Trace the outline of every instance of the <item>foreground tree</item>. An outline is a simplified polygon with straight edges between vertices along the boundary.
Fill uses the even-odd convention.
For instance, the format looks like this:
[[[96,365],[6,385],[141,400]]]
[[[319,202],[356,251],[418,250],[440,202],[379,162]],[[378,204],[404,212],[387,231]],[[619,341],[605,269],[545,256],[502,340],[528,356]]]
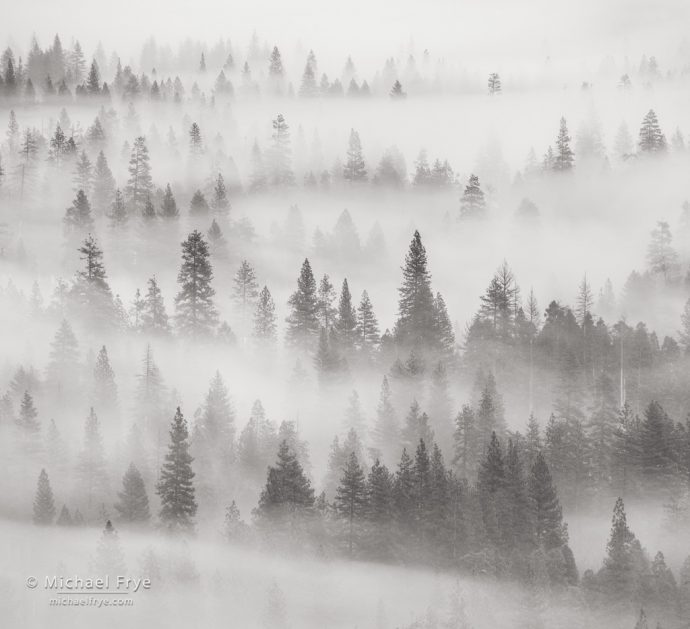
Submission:
[[[163,528],[172,533],[191,533],[194,528],[194,519],[197,509],[193,480],[195,475],[191,465],[193,459],[189,452],[189,435],[186,421],[178,406],[169,431],[170,441],[164,463],[161,469],[156,489],[161,501],[160,517]]]
[[[194,338],[210,338],[218,322],[218,316],[213,299],[215,292],[211,285],[213,274],[208,247],[200,231],[194,230],[182,244],[182,263],[177,280],[181,287],[175,299],[176,313],[176,324],[181,334]]]

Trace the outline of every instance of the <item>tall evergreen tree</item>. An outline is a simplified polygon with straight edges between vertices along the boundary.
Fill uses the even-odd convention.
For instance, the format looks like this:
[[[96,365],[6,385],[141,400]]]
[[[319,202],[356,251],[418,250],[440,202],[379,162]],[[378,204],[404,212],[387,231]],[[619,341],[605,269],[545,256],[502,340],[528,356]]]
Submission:
[[[460,203],[460,219],[468,219],[484,218],[486,213],[486,204],[484,194],[480,186],[479,177],[473,174],[469,178],[468,183],[465,187]]]
[[[335,507],[338,514],[348,521],[348,545],[349,555],[352,556],[355,536],[355,528],[357,521],[362,519],[366,513],[367,503],[365,475],[359,463],[355,452],[351,452],[347,460],[335,497]]]
[[[91,214],[91,207],[87,197],[83,190],[79,190],[71,206],[67,208],[63,220],[66,235],[70,236],[72,235],[83,236],[89,231],[93,229],[93,220]]]
[[[361,141],[358,133],[353,129],[351,129],[346,161],[343,171],[343,177],[347,182],[354,183],[366,181],[367,177],[366,165],[363,157]]]
[[[643,119],[639,134],[638,146],[642,153],[653,154],[662,153],[666,151],[667,147],[667,141],[659,126],[658,120],[655,111],[650,109]]]
[[[161,501],[160,517],[162,526],[170,533],[191,533],[194,528],[194,519],[197,509],[193,480],[195,475],[191,465],[193,459],[189,452],[189,435],[186,421],[178,406],[169,431],[170,441],[164,463],[161,469],[156,489]]]
[[[562,511],[556,490],[553,484],[551,475],[543,455],[540,451],[530,472],[529,485],[529,494],[533,505],[537,542],[547,550],[559,547],[568,542],[567,529],[562,520]]]
[[[570,146],[571,137],[569,136],[566,121],[563,116],[560,121],[560,127],[556,142],[556,151],[553,163],[553,170],[562,172],[569,171],[574,167],[574,154]]]
[[[140,136],[135,139],[132,149],[128,169],[129,176],[125,192],[129,201],[136,212],[141,214],[147,201],[153,193],[153,185],[151,175],[151,170],[149,153],[145,137]]]
[[[286,339],[288,345],[307,350],[313,346],[320,329],[317,316],[318,312],[318,305],[316,284],[309,260],[305,258],[297,283],[297,289],[287,301],[292,310],[286,320],[287,324]]]
[[[33,520],[34,524],[43,526],[52,524],[56,514],[53,495],[48,476],[44,468],[42,469],[38,479],[37,488],[33,504]]]
[[[184,335],[199,338],[210,337],[217,324],[218,315],[213,300],[215,292],[211,285],[213,275],[208,246],[199,230],[194,230],[182,244],[182,263],[177,280],[181,287],[175,298],[176,313],[175,317],[178,330]]]
[[[121,492],[118,492],[119,501],[115,504],[115,508],[122,520],[129,523],[135,523],[139,524],[147,522],[150,517],[149,502],[144,481],[137,467],[131,462],[123,478],[123,487]]]
[[[277,336],[277,328],[275,314],[275,306],[270,292],[265,285],[258,296],[253,323],[253,335],[255,340],[261,345],[266,346],[270,346],[275,344]]]

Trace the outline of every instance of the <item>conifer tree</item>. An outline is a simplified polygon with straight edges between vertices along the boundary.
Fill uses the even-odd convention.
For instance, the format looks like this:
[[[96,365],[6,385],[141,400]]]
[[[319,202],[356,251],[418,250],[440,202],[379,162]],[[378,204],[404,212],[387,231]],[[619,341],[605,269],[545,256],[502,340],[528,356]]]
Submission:
[[[478,447],[476,424],[475,415],[473,409],[468,405],[464,405],[455,420],[455,429],[453,437],[453,464],[461,478],[468,479],[473,474],[476,464],[476,454]]]
[[[542,453],[539,452],[530,473],[529,484],[529,493],[533,506],[537,542],[547,550],[559,547],[567,542],[567,530],[562,521],[562,511],[549,469]]]
[[[349,144],[347,152],[346,162],[343,171],[343,178],[350,183],[363,182],[367,180],[367,173],[362,151],[362,147],[359,135],[354,129],[351,129],[349,140]]]
[[[553,163],[553,170],[562,172],[569,171],[574,167],[574,154],[570,146],[571,137],[569,136],[565,117],[561,117],[559,132],[556,142],[556,151]]]
[[[87,192],[91,190],[93,181],[92,164],[86,153],[86,151],[82,150],[76,163],[74,178],[74,191],[82,190]]]
[[[217,323],[218,314],[213,301],[215,291],[210,284],[213,277],[213,272],[209,257],[208,246],[199,230],[194,230],[182,244],[182,263],[177,279],[180,289],[175,298],[176,313],[175,317],[177,327],[182,335],[199,338],[210,337]]]
[[[118,494],[119,501],[115,505],[116,510],[123,521],[134,524],[139,524],[147,522],[150,518],[149,503],[144,482],[140,472],[134,464],[131,462],[123,478],[123,489]]]
[[[74,235],[81,236],[93,229],[93,222],[90,204],[84,191],[79,190],[71,206],[67,208],[63,220],[66,235]]]
[[[253,337],[261,346],[271,346],[275,344],[277,337],[277,328],[275,314],[275,306],[269,290],[265,285],[258,296],[256,307],[254,314],[253,329]]]
[[[17,419],[17,426],[22,447],[27,456],[35,456],[40,448],[40,436],[41,426],[38,417],[38,412],[35,406],[33,398],[29,391],[26,389],[21,399],[19,413]]]
[[[170,330],[170,326],[163,299],[161,290],[158,284],[155,275],[148,280],[147,292],[144,301],[142,316],[142,330],[147,333],[152,334],[167,334]]]
[[[347,354],[351,354],[355,347],[357,322],[355,309],[352,305],[352,301],[347,279],[344,279],[342,286],[335,325],[336,336],[340,349]]]
[[[38,481],[37,488],[33,504],[33,520],[34,524],[44,526],[52,524],[56,514],[53,495],[48,476],[44,468],[42,469],[39,476]]]
[[[186,421],[178,406],[169,431],[170,441],[164,463],[161,469],[156,489],[161,501],[160,517],[162,526],[170,533],[191,533],[194,528],[194,518],[197,508],[193,480],[195,475],[191,465],[193,459],[189,453],[189,435]]]
[[[643,119],[639,134],[638,146],[642,153],[651,154],[664,153],[667,149],[667,144],[666,139],[660,128],[656,114],[651,108]]]
[[[618,498],[614,506],[611,531],[607,547],[607,554],[604,560],[603,577],[603,583],[610,595],[615,599],[627,598],[635,593],[638,583],[639,575],[637,571],[638,558],[642,551],[636,538],[628,526],[623,500]]]
[[[469,178],[468,183],[465,187],[460,203],[460,218],[463,219],[469,218],[473,219],[480,218],[484,218],[486,214],[486,204],[483,191],[480,186],[479,177],[473,174]]]
[[[431,277],[427,267],[427,256],[419,232],[415,231],[411,244],[405,258],[405,263],[402,269],[403,273],[403,283],[398,290],[399,294],[398,318],[395,327],[395,337],[400,344],[410,346],[421,343],[422,347],[434,346],[434,300],[431,288]]]
[[[227,215],[230,210],[230,203],[227,194],[226,188],[222,174],[218,173],[214,187],[214,192],[212,206],[217,213],[223,215]]]
[[[399,524],[404,528],[410,529],[414,521],[415,509],[415,483],[414,462],[404,448],[396,471],[393,487],[393,501],[395,517]]]
[[[249,313],[254,310],[259,291],[254,269],[246,259],[242,261],[233,279],[233,293],[232,297],[240,311],[243,325]]]
[[[374,312],[372,303],[366,290],[364,290],[357,310],[356,331],[356,347],[366,355],[371,355],[379,345],[380,339],[380,334],[378,322]]]
[[[56,526],[73,526],[74,522],[72,517],[67,506],[63,504],[58,517],[56,521]]]
[[[288,345],[307,350],[313,346],[320,328],[317,316],[318,312],[318,305],[316,284],[309,260],[305,259],[302,265],[300,275],[297,281],[297,289],[287,301],[292,310],[286,320],[287,324],[286,339]]]
[[[173,219],[179,217],[179,211],[169,183],[166,187],[161,204],[161,216],[166,219]]]
[[[189,134],[190,140],[190,155],[193,159],[199,156],[203,153],[203,143],[201,134],[199,126],[196,122],[193,122],[190,128]]]
[[[273,131],[269,165],[270,183],[277,186],[286,186],[294,184],[295,179],[291,164],[292,160],[292,153],[289,126],[281,113],[272,121]]]
[[[145,137],[140,136],[135,139],[132,149],[128,169],[129,176],[125,191],[129,202],[137,213],[142,213],[147,199],[153,194],[153,185],[151,175],[150,159]]]
[[[108,217],[110,220],[110,225],[115,229],[120,229],[125,227],[128,221],[129,217],[124,197],[122,193],[119,189],[115,189],[113,199],[108,213]]]
[[[93,209],[97,215],[103,215],[109,210],[114,199],[116,184],[106,158],[102,150],[98,154],[93,174],[93,190],[92,194],[93,204]]]
[[[276,464],[269,467],[266,484],[261,494],[257,511],[259,516],[275,520],[287,516],[290,520],[292,515],[308,513],[314,505],[314,492],[310,482],[306,476],[294,450],[289,447],[287,441],[283,440],[279,447]]]
[[[115,382],[115,377],[109,359],[106,347],[102,346],[97,356],[93,372],[94,378],[94,401],[97,407],[101,409],[112,409],[117,403],[117,386]]]
[[[318,320],[321,327],[328,331],[334,324],[336,319],[337,309],[333,306],[336,299],[336,293],[328,274],[324,274],[319,284],[318,293]]]
[[[191,199],[190,204],[190,215],[195,216],[205,216],[209,214],[210,208],[206,199],[204,195],[200,190],[196,190]]]
[[[489,74],[488,81],[488,91],[489,95],[493,96],[501,93],[501,81],[498,73],[492,72],[494,73]]]
[[[354,451],[349,456],[335,496],[335,507],[338,514],[348,521],[348,543],[349,555],[353,556],[353,549],[355,533],[355,525],[357,521],[362,519],[366,513],[367,503],[365,476]]]

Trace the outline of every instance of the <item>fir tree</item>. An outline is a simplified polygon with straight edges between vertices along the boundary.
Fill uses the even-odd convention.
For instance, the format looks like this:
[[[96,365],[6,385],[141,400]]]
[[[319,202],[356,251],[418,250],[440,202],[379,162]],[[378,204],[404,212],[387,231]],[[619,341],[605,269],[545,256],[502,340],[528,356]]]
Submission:
[[[143,211],[146,202],[153,192],[153,185],[151,175],[150,159],[145,137],[140,136],[135,139],[132,149],[128,169],[129,176],[125,190],[128,200],[139,214]]]
[[[565,118],[562,117],[560,121],[560,127],[556,142],[556,152],[553,164],[553,170],[561,172],[570,171],[574,165],[574,154],[570,146],[571,137],[569,136]]]
[[[562,521],[562,511],[549,469],[542,453],[539,452],[530,473],[529,482],[529,493],[533,506],[537,542],[547,550],[559,547],[567,542],[567,530]]]
[[[116,185],[115,180],[110,169],[106,157],[101,149],[98,155],[93,175],[93,190],[92,194],[93,202],[93,207],[97,215],[103,215],[110,208],[114,198]]]
[[[91,216],[91,208],[84,190],[79,190],[75,199],[70,207],[66,209],[65,216],[63,220],[66,235],[82,235],[93,229],[93,220]]]
[[[352,305],[352,301],[347,280],[346,278],[343,282],[340,296],[335,324],[336,337],[341,350],[348,354],[353,352],[355,347],[357,322],[355,309]]]
[[[253,338],[261,345],[266,346],[270,346],[275,344],[277,337],[277,328],[275,314],[275,306],[269,290],[265,285],[258,296],[256,307],[254,314],[253,329]]]
[[[161,469],[156,489],[161,501],[160,517],[162,526],[169,532],[176,533],[188,533],[193,531],[197,506],[193,481],[195,475],[191,465],[193,459],[189,453],[188,429],[186,421],[178,407],[169,431],[170,441],[164,463]]]
[[[270,176],[270,183],[277,186],[284,186],[294,184],[294,174],[291,166],[292,154],[289,127],[282,114],[279,114],[276,119],[272,122],[273,129],[269,168]]]
[[[180,332],[184,335],[194,337],[210,337],[217,323],[217,312],[213,302],[215,291],[211,285],[213,274],[212,268],[209,258],[208,246],[200,232],[195,229],[182,244],[182,263],[177,280],[181,287],[175,298],[176,314],[176,324]]]
[[[112,409],[117,403],[117,386],[115,382],[115,377],[109,359],[106,347],[102,346],[97,356],[93,372],[94,378],[94,399],[95,403],[98,408]]]
[[[639,576],[637,570],[638,557],[641,553],[639,543],[628,526],[623,500],[618,498],[614,506],[611,531],[607,547],[607,554],[604,560],[603,583],[610,595],[615,599],[627,598],[635,593],[638,583]]]
[[[212,206],[217,213],[223,215],[227,215],[230,210],[230,203],[227,194],[226,188],[222,174],[218,173],[214,187],[214,190]]]
[[[150,519],[149,503],[144,482],[140,472],[134,464],[131,462],[123,478],[123,489],[118,494],[119,501],[115,504],[115,508],[124,522],[140,524],[146,522]]]
[[[364,517],[367,507],[366,485],[364,474],[355,453],[351,452],[349,456],[336,492],[335,503],[336,512],[348,521],[348,543],[349,555],[353,556],[353,550],[356,522]]]
[[[179,211],[169,183],[166,187],[161,204],[161,216],[166,219],[173,219],[179,217]]]
[[[358,133],[353,129],[351,129],[347,154],[346,163],[343,170],[343,178],[348,182],[353,183],[366,181],[367,177],[366,165],[363,157],[361,141]]]
[[[147,293],[143,301],[142,322],[142,331],[152,334],[166,334],[170,332],[170,327],[161,290],[154,275],[148,281]]]
[[[392,395],[389,383],[388,378],[384,376],[381,388],[379,401],[373,434],[375,446],[387,455],[391,455],[394,444],[398,444],[399,434],[399,426],[396,413],[392,401]]]
[[[463,219],[472,218],[470,219],[484,218],[486,213],[486,205],[483,191],[480,186],[479,179],[476,175],[472,174],[469,179],[468,183],[465,187],[460,203],[460,218]]]
[[[232,297],[240,311],[243,325],[249,312],[253,311],[259,292],[254,269],[246,259],[242,261],[233,279],[233,293]]]
[[[314,492],[310,482],[306,476],[296,454],[288,445],[287,441],[283,440],[280,444],[275,466],[269,467],[265,488],[261,493],[257,512],[259,516],[274,519],[287,515],[307,512],[314,506]]]
[[[204,195],[200,190],[196,190],[191,199],[190,204],[190,215],[195,216],[205,216],[209,214],[210,208],[206,199]]]
[[[44,526],[52,524],[56,514],[53,495],[48,476],[44,468],[42,469],[38,479],[37,488],[33,504],[33,522],[37,525]]]
[[[334,324],[336,319],[337,309],[333,306],[336,299],[336,293],[328,275],[324,274],[319,284],[318,293],[318,320],[321,327],[328,331]]]
[[[640,130],[638,144],[640,151],[647,154],[656,154],[665,152],[667,148],[667,143],[664,134],[661,132],[656,114],[651,108],[644,118]]]
[[[360,303],[357,309],[356,332],[356,347],[365,354],[370,355],[375,351],[380,341],[380,335],[378,322],[373,309],[373,306],[366,290],[363,290]]]
[[[316,284],[309,261],[305,258],[297,283],[297,290],[293,293],[288,301],[291,311],[287,319],[286,341],[290,345],[302,349],[308,349],[313,345],[320,328],[317,316],[318,312],[318,305]]]
[[[398,318],[395,327],[395,337],[400,344],[410,346],[421,344],[422,347],[434,345],[434,300],[431,288],[431,277],[427,267],[427,256],[419,232],[415,231],[403,268],[403,283],[398,290],[399,294]]]

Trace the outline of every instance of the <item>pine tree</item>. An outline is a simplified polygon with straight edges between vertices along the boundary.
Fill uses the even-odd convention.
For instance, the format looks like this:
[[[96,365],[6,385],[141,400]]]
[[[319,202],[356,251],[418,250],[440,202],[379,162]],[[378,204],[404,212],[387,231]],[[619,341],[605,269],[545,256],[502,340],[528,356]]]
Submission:
[[[246,259],[242,261],[233,279],[233,293],[232,297],[240,311],[242,323],[244,328],[248,313],[254,310],[259,291],[254,269]]]
[[[638,556],[642,553],[639,543],[628,527],[623,500],[618,498],[614,506],[611,531],[607,547],[607,554],[604,560],[603,579],[603,584],[613,598],[618,599],[628,598],[636,592],[638,577],[637,570]]]
[[[362,147],[359,135],[354,129],[351,129],[347,154],[346,163],[343,170],[343,178],[350,183],[363,182],[367,180],[367,173],[362,151]]]
[[[403,268],[403,283],[398,290],[399,294],[398,318],[395,327],[395,337],[399,344],[410,346],[419,344],[423,347],[433,346],[435,341],[434,334],[434,300],[431,288],[431,277],[427,267],[427,256],[419,232],[415,231]]]
[[[93,60],[90,68],[86,84],[86,88],[89,95],[93,96],[97,96],[101,94],[100,79],[100,75],[98,66],[97,62]]]
[[[378,346],[380,341],[380,334],[378,322],[373,309],[373,306],[366,290],[363,290],[360,303],[357,309],[356,336],[356,347],[366,355],[372,355],[375,350]]]
[[[680,341],[684,347],[687,354],[690,354],[690,297],[685,304],[683,312],[681,315],[681,323],[682,327],[679,333]]]
[[[666,283],[675,277],[677,270],[677,263],[678,255],[672,246],[672,234],[668,223],[664,221],[658,221],[656,227],[651,233],[651,238],[647,253],[647,259],[652,273],[661,275]]]
[[[403,91],[402,85],[399,80],[395,80],[390,92],[390,98],[394,100],[401,100],[407,98],[407,93]]]
[[[269,168],[270,178],[270,183],[277,186],[284,186],[293,185],[295,180],[291,164],[292,154],[289,127],[282,114],[279,114],[276,119],[272,122],[273,129]]]
[[[470,218],[474,219],[479,218],[484,218],[486,214],[486,204],[483,191],[481,189],[479,179],[476,175],[472,174],[469,179],[462,196],[460,203],[460,219]]]
[[[52,524],[56,514],[53,495],[48,476],[44,468],[42,469],[39,476],[36,493],[33,505],[33,522],[37,525],[44,526]]]
[[[640,130],[638,144],[640,151],[647,154],[653,154],[664,153],[667,149],[667,144],[665,136],[660,129],[657,117],[654,111],[651,108],[644,118]]]
[[[364,517],[367,507],[367,502],[365,476],[354,451],[349,456],[336,492],[335,503],[336,512],[348,521],[348,543],[349,555],[353,556],[353,549],[355,533],[355,523]]]
[[[106,157],[101,149],[98,155],[93,175],[93,190],[92,194],[93,202],[93,208],[97,215],[103,215],[110,209],[114,198],[116,185],[115,180],[110,169]]]
[[[79,190],[90,191],[92,186],[93,177],[91,160],[83,149],[76,163],[76,167],[74,175],[75,193]]]
[[[335,324],[335,328],[336,336],[340,349],[347,354],[352,354],[355,348],[357,323],[355,310],[353,306],[348,284],[346,278],[342,285]]]
[[[261,346],[271,346],[275,344],[277,337],[277,328],[275,314],[275,306],[269,290],[265,285],[259,294],[254,315],[253,328],[253,337]]]
[[[184,335],[192,337],[210,337],[217,323],[217,311],[213,302],[215,291],[211,285],[213,273],[207,244],[198,230],[194,230],[182,244],[182,263],[177,280],[181,287],[175,298],[176,314],[176,324],[180,332]]]
[[[283,516],[308,512],[314,505],[314,492],[310,482],[306,476],[294,450],[289,447],[287,441],[283,440],[280,444],[275,466],[269,466],[265,487],[260,496],[257,512],[260,517],[266,517],[270,519],[279,519]]]
[[[672,424],[661,405],[653,399],[645,410],[639,437],[640,441],[641,455],[640,459],[641,469],[649,488],[655,493],[666,485],[671,476],[674,465],[672,452],[669,443],[669,434],[672,428]]]
[[[415,483],[414,462],[405,449],[403,449],[396,473],[393,488],[393,501],[395,517],[399,524],[404,528],[410,529],[414,521],[415,509]]]
[[[135,139],[132,149],[128,169],[129,176],[125,192],[129,201],[136,212],[141,213],[147,200],[153,193],[153,185],[151,175],[150,159],[145,137],[140,136]]]
[[[472,408],[468,405],[464,405],[455,420],[455,429],[453,437],[453,464],[462,479],[468,479],[474,472],[476,465],[476,454],[479,444],[478,445],[475,414]]]
[[[337,309],[333,306],[336,299],[336,293],[328,275],[324,274],[319,284],[318,293],[318,319],[320,326],[329,331],[336,319]]]
[[[74,521],[70,513],[68,508],[63,504],[62,508],[56,521],[56,526],[74,526]]]
[[[206,199],[204,195],[200,190],[196,190],[191,199],[190,204],[190,216],[205,216],[209,214],[210,208]]]
[[[488,91],[489,95],[493,96],[501,93],[502,90],[500,77],[499,77],[498,73],[492,72],[494,73],[489,74],[488,81]]]
[[[567,542],[567,530],[562,520],[562,511],[549,469],[542,453],[539,452],[530,473],[529,482],[529,495],[532,501],[534,512],[534,519],[536,530],[536,536],[538,543],[548,550],[559,547]]]
[[[142,331],[151,334],[166,334],[170,332],[170,327],[161,290],[154,275],[148,281],[147,292],[144,301],[142,316]]]
[[[119,189],[116,189],[114,193],[114,197],[108,213],[108,217],[110,220],[110,225],[115,229],[123,229],[127,224],[129,217],[123,194]]]
[[[553,164],[553,170],[561,172],[570,171],[574,165],[574,154],[570,146],[571,137],[569,136],[566,121],[563,116],[560,121],[560,127],[556,142],[556,152]]]
[[[118,494],[119,501],[115,504],[115,508],[124,522],[139,524],[147,522],[150,518],[149,503],[144,482],[140,472],[134,464],[131,462],[123,478],[123,489]]]
[[[161,216],[166,219],[173,219],[179,217],[179,211],[169,183],[166,187],[161,205]]]
[[[299,95],[304,98],[311,98],[318,95],[318,87],[316,81],[314,70],[311,63],[308,60],[305,66],[299,91]]]
[[[201,155],[204,151],[202,138],[199,126],[196,122],[193,122],[190,129],[189,133],[190,141],[190,155],[192,158],[196,158]]]
[[[41,425],[38,419],[38,412],[34,404],[33,396],[26,389],[21,399],[19,413],[17,419],[17,426],[23,449],[27,456],[35,456],[40,448],[40,437]]]
[[[223,215],[227,215],[230,210],[230,203],[227,194],[226,188],[222,174],[218,173],[214,187],[214,192],[212,205],[214,210],[219,214]]]
[[[99,409],[113,409],[117,403],[117,387],[114,375],[105,346],[102,346],[97,356],[93,372],[94,378],[94,402]]]
[[[75,234],[78,236],[82,235],[93,229],[93,220],[91,216],[91,208],[84,190],[79,190],[75,199],[70,207],[66,209],[65,216],[63,220],[66,235],[71,235]]]
[[[178,407],[169,431],[170,441],[164,463],[161,469],[159,479],[156,490],[161,500],[161,507],[160,516],[162,525],[168,532],[177,533],[189,533],[193,531],[197,506],[193,481],[195,475],[191,465],[193,459],[189,453],[189,436],[186,421]]]
[[[318,305],[316,285],[309,260],[305,259],[302,265],[300,275],[297,281],[297,289],[287,301],[292,310],[286,320],[287,324],[286,339],[288,345],[303,349],[309,349],[314,343],[320,328],[317,316],[318,312]]]

